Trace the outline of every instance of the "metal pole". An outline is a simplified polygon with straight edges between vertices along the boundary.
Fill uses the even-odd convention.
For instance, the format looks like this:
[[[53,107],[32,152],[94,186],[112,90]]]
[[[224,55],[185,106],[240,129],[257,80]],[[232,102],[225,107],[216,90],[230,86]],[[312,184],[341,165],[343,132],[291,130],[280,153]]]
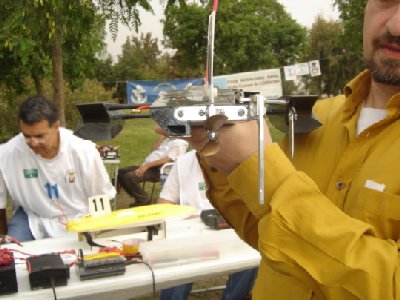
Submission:
[[[259,157],[258,161],[259,195],[259,202],[261,206],[265,203],[264,198],[264,189],[265,191],[264,180],[265,176],[264,171],[264,148],[265,144],[264,135],[265,130],[264,129],[264,115],[265,109],[264,102],[265,100],[263,96],[259,95],[257,95],[257,103],[258,119],[257,117],[258,122],[258,126],[259,130],[258,131],[259,135],[258,152]]]

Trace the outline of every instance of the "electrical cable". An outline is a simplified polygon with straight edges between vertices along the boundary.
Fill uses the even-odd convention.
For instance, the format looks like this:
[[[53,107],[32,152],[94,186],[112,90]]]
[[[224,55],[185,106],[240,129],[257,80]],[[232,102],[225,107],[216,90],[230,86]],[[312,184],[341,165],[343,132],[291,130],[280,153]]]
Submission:
[[[82,234],[86,239],[87,242],[89,246],[94,247],[104,247],[103,245],[97,244],[99,243],[94,242],[93,238],[90,233],[91,232],[82,232]]]
[[[58,207],[61,211],[62,212],[62,217],[61,217],[60,216],[59,221],[62,225],[66,226],[69,220],[68,219],[67,215],[66,215],[64,210],[58,197],[55,200],[56,203]],[[63,217],[64,219],[64,221],[61,221],[61,219]]]
[[[153,299],[156,300],[156,293],[155,280],[155,276],[154,271],[150,264],[142,260],[131,260],[126,262],[126,265],[137,264],[143,264],[147,266],[151,272],[152,278],[152,289]]]
[[[52,290],[53,290],[54,300],[57,300],[57,297],[55,289],[55,281],[54,277],[50,277],[50,281]]]

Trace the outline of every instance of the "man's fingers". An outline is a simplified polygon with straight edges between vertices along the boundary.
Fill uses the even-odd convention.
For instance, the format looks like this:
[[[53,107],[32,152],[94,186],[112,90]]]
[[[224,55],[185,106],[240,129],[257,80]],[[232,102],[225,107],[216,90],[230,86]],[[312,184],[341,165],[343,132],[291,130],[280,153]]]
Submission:
[[[192,147],[198,151],[199,151],[204,148],[204,147],[208,142],[209,141],[208,136],[206,130],[203,126],[193,126],[195,127],[191,127],[191,137],[185,139],[190,143]]]

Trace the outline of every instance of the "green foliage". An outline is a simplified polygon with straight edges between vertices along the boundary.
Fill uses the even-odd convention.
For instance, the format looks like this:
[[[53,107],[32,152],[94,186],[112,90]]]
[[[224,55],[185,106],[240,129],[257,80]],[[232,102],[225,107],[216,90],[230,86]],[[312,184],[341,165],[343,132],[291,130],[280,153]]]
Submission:
[[[320,16],[317,17],[308,35],[308,43],[305,55],[302,59],[304,61],[316,59],[320,59],[321,71],[322,75],[317,77],[302,77],[301,82],[305,93],[329,96],[341,93],[344,86],[350,80],[364,68],[363,59],[362,38],[364,11],[365,5],[367,0],[332,0],[332,3],[338,7],[340,17],[340,21],[329,21],[325,20]],[[290,91],[294,87],[289,84],[284,83]]]
[[[304,48],[304,43],[306,35],[306,30],[295,22],[278,2],[274,0],[250,0],[246,1],[232,0],[220,1],[217,15],[216,24],[215,51],[215,62],[214,69],[216,74],[227,74],[276,67],[297,61]],[[176,49],[176,53],[173,59],[176,63],[176,74],[185,76],[189,75],[198,76],[204,73],[204,66],[206,58],[208,16],[211,10],[209,5],[189,4],[183,7],[174,6],[167,10],[164,25],[165,42],[167,46]]]
[[[343,28],[343,33],[339,41],[340,45],[343,49],[336,66],[338,74],[341,74],[341,82],[345,83],[364,68],[363,61],[362,35],[363,31],[363,24],[365,5],[368,0],[335,0],[334,2],[338,7]]]
[[[0,6],[0,11],[3,16],[0,20],[0,64],[8,66],[6,70],[1,75],[0,79],[9,88],[20,92],[24,92],[22,82],[25,77],[36,75],[40,81],[51,73],[52,45],[59,42],[63,46],[64,70],[66,77],[72,87],[77,87],[78,83],[90,73],[95,58],[95,54],[103,48],[104,22],[96,13],[96,7],[89,1],[72,0],[68,1],[45,0],[39,1],[16,1],[4,0]]]
[[[0,144],[6,141],[13,136],[19,132],[19,125],[17,115],[17,109],[19,105],[23,100],[23,97],[19,96],[14,98],[13,104],[5,99],[6,93],[5,89],[0,89],[0,117],[1,121],[0,132]]]
[[[198,77],[204,74],[204,66],[206,57],[207,39],[208,16],[210,12],[208,8],[199,6],[195,4],[179,7],[172,7],[167,10],[164,23],[164,30],[165,40],[163,41],[164,45],[170,48],[176,49],[172,62],[175,70],[175,74],[171,74],[172,77]]]
[[[111,56],[107,55],[105,58],[95,61],[94,66],[94,73],[91,79],[95,79],[102,83],[105,88],[109,89],[115,86],[114,79],[115,78],[113,74],[113,61]]]
[[[158,39],[153,39],[151,33],[147,33],[146,35],[141,34],[140,38],[134,37],[130,39],[128,37],[122,48],[122,55],[118,57],[118,61],[114,68],[115,75],[120,79],[126,80],[127,79],[155,79],[157,74],[155,67],[158,59],[161,53],[158,47]]]
[[[309,48],[306,60],[320,59],[321,76],[313,77],[307,77],[306,86],[310,94],[323,95],[336,95],[343,89],[343,79],[337,67],[342,50],[342,49],[339,43],[342,33],[342,26],[340,22],[336,21],[329,21],[325,20],[320,16],[318,16],[313,24],[309,34]]]
[[[105,24],[104,20],[98,15],[94,13],[86,16],[81,20],[80,24],[74,24],[75,28],[69,32],[69,30],[64,34],[63,53],[63,67],[64,77],[68,82],[71,88],[76,88],[80,87],[84,80],[93,76],[95,72],[95,66],[98,60],[97,55],[105,46],[104,42],[105,32],[104,28]],[[84,30],[81,28],[87,28]]]
[[[351,49],[356,52],[361,53],[362,45],[363,20],[364,16],[364,11],[367,0],[335,0],[334,2],[338,7],[340,15],[340,19],[342,20],[344,30],[343,35],[346,39],[347,49]]]
[[[72,89],[67,85],[64,93],[66,106],[65,104],[66,117],[68,126],[73,131],[81,122],[81,118],[79,113],[76,108],[75,104],[81,103],[96,102],[114,102],[112,99],[113,90],[107,90],[100,84],[96,81],[92,80],[84,80],[81,85],[83,85],[77,89]]]
[[[118,31],[118,25],[120,21],[123,24],[132,27],[137,33],[140,23],[139,12],[138,8],[141,7],[147,11],[152,12],[152,8],[148,0],[126,0],[122,1],[108,0],[100,0],[96,2],[98,2],[99,8],[105,18],[106,19],[110,20],[109,26],[109,30],[112,35],[113,39],[115,39],[117,35]]]
[[[23,82],[29,76],[34,79],[37,94],[42,94],[42,81],[52,73],[53,77],[53,97],[60,110],[62,123],[64,124],[64,116],[63,81],[65,77],[71,89],[77,88],[83,84],[83,79],[93,76],[97,60],[96,55],[103,47],[105,19],[111,19],[111,26],[117,28],[118,22],[133,25],[136,30],[139,24],[139,17],[138,8],[142,7],[148,11],[152,9],[147,0],[126,0],[120,1],[100,0],[96,1],[86,0],[23,0],[19,1],[5,0],[0,3],[0,66],[4,67],[0,76],[0,82],[4,83],[8,89],[6,96],[14,91],[18,94],[26,92]]]
[[[304,47],[306,32],[305,28],[296,23],[278,2],[274,0],[250,0],[246,1],[227,1],[221,2],[216,29],[218,37],[215,42],[216,48],[216,63],[215,70],[221,74],[227,74],[237,72],[252,71],[260,69],[283,66],[297,61]]]
[[[184,0],[167,0],[166,10],[167,10],[176,5],[177,6],[185,7],[186,5],[186,1]],[[203,4],[207,1],[204,0],[200,0],[199,2]]]
[[[118,98],[122,103],[126,97],[126,89],[125,80],[153,80],[163,78],[168,78],[168,74],[170,69],[168,62],[170,58],[169,58],[168,54],[161,55],[158,45],[158,40],[152,37],[151,33],[149,33],[140,35],[140,38],[136,37],[128,38],[122,48],[122,54],[118,57],[118,61],[113,67],[108,60],[98,65],[98,72],[96,77],[99,81],[103,81],[107,84],[110,84],[110,81],[118,82],[114,96],[116,98]],[[103,71],[108,70],[108,74]]]
[[[4,0],[0,6],[0,64],[2,67],[2,71],[0,74],[0,81],[6,84],[8,88],[13,89],[18,93],[24,92],[24,86],[23,82],[26,76],[30,76],[34,72],[40,76],[48,72],[50,64],[45,59],[46,56],[45,49],[41,48],[40,35],[35,39],[31,37],[37,34],[37,24],[29,13],[24,8],[26,5],[28,10],[32,7],[28,1],[16,1]]]
[[[81,103],[101,101],[102,102],[107,102],[111,101],[113,90],[107,90],[100,84],[97,81],[85,80],[82,84],[80,88],[71,90],[67,84],[64,88],[66,102],[66,106],[65,108],[68,128],[74,130],[81,121],[80,115],[74,104]],[[0,118],[2,121],[0,128],[0,143],[4,142],[19,132],[19,124],[17,114],[20,103],[33,94],[34,94],[33,82],[31,80],[27,80],[23,83],[26,85],[26,93],[18,95],[14,95],[13,102],[7,101],[5,94],[6,88],[0,88]],[[51,81],[45,80],[43,84],[43,94],[51,100],[52,88]]]

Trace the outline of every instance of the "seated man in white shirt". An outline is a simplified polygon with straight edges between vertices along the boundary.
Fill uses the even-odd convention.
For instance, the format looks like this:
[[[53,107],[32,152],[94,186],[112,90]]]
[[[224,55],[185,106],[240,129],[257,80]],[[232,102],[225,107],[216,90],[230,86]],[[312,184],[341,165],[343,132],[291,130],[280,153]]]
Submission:
[[[198,208],[198,215],[203,210],[213,208],[206,196],[207,187],[199,164],[196,155],[196,151],[190,151],[177,159],[168,176],[160,194],[159,203],[169,203],[183,205],[188,205]],[[255,279],[257,274],[257,268],[252,269],[239,272],[230,275],[221,299],[225,300],[233,300],[248,299]],[[192,284],[191,283],[161,290],[160,295],[160,300],[184,300],[188,298],[192,288]]]
[[[88,213],[88,198],[95,195],[106,194],[111,198],[115,197],[115,190],[111,183],[110,179],[94,143],[75,136],[71,131],[61,127],[58,112],[55,104],[42,96],[33,96],[24,101],[19,109],[20,133],[5,143],[0,145],[0,234],[7,234],[21,241],[53,237],[59,237],[67,234],[65,224],[69,218],[74,218]],[[6,206],[7,194],[13,200],[14,214],[7,226],[6,221]]]
[[[150,200],[147,194],[141,186],[141,182],[146,181],[160,181],[160,170],[161,166],[167,163],[172,162],[179,156],[185,153],[188,147],[188,143],[184,140],[176,138],[167,138],[161,135],[161,130],[158,126],[155,131],[159,136],[158,141],[153,146],[150,153],[140,166],[132,166],[119,169],[118,174],[118,184],[121,185],[128,194],[136,200],[129,206],[138,206],[150,204]]]

